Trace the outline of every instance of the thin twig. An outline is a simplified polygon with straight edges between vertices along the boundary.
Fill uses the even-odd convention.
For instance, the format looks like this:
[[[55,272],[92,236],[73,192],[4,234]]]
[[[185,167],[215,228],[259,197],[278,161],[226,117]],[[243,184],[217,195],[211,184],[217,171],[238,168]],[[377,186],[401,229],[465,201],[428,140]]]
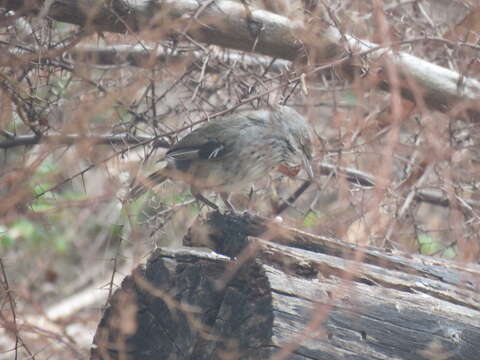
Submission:
[[[65,146],[72,145],[79,142],[88,142],[94,145],[104,145],[125,144],[132,145],[158,140],[158,147],[168,148],[170,143],[158,139],[158,137],[126,134],[106,135],[81,135],[77,134],[61,135],[45,135],[39,136],[34,134],[32,135],[18,135],[8,136],[7,140],[0,141],[0,149],[6,149],[21,146],[30,146],[42,143],[46,143],[54,145],[60,145]]]

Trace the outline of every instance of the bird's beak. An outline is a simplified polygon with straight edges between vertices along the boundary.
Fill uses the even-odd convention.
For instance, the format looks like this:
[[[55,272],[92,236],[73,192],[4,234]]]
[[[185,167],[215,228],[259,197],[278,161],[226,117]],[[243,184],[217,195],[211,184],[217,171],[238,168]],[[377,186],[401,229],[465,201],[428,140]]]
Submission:
[[[313,180],[314,178],[313,167],[312,169],[311,161],[306,157],[308,156],[304,155],[302,157],[302,164],[310,180]]]

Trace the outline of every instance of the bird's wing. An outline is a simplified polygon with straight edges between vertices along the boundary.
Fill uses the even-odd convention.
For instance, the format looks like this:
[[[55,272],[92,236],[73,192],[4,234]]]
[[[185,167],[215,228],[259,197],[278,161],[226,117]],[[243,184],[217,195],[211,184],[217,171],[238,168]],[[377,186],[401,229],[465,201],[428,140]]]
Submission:
[[[229,122],[221,124],[219,121],[213,121],[201,127],[196,129],[187,135],[178,142],[167,152],[166,156],[169,160],[180,161],[188,161],[196,159],[203,159],[207,160],[212,159],[219,159],[224,156],[228,147],[226,143],[231,136],[230,133],[235,125]]]
[[[166,157],[169,159],[177,161],[198,159],[199,155],[199,148],[195,147],[185,147],[183,148],[171,149],[167,152]]]
[[[187,146],[183,147],[178,145],[173,148],[167,152],[166,157],[169,159],[177,161],[188,161],[196,159],[217,159],[222,157],[225,152],[225,148],[224,144],[218,141],[214,140],[209,140],[209,141],[193,146]]]

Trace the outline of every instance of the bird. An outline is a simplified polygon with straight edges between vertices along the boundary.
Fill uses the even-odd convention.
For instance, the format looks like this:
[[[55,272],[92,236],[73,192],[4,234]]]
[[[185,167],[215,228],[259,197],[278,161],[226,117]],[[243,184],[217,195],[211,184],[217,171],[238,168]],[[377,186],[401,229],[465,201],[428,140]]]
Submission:
[[[219,212],[219,207],[201,193],[207,191],[218,192],[229,211],[236,211],[229,200],[229,194],[246,187],[268,175],[272,170],[277,169],[289,176],[297,174],[302,166],[309,177],[314,178],[311,164],[312,156],[312,144],[311,129],[306,119],[290,106],[276,105],[263,109],[242,111],[214,119],[195,129],[172,146],[156,164],[157,169],[144,179],[133,183],[130,190],[130,199],[136,199],[149,189],[169,179],[189,184],[192,195],[199,201]]]

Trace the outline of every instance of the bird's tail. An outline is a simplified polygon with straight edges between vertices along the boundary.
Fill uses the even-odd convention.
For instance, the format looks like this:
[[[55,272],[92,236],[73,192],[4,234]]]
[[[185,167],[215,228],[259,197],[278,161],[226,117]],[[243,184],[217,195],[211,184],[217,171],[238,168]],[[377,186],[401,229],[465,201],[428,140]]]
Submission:
[[[151,189],[167,180],[169,178],[165,174],[165,168],[163,165],[162,168],[152,173],[145,178],[138,178],[131,184],[128,198],[132,200],[138,199],[138,198]]]

